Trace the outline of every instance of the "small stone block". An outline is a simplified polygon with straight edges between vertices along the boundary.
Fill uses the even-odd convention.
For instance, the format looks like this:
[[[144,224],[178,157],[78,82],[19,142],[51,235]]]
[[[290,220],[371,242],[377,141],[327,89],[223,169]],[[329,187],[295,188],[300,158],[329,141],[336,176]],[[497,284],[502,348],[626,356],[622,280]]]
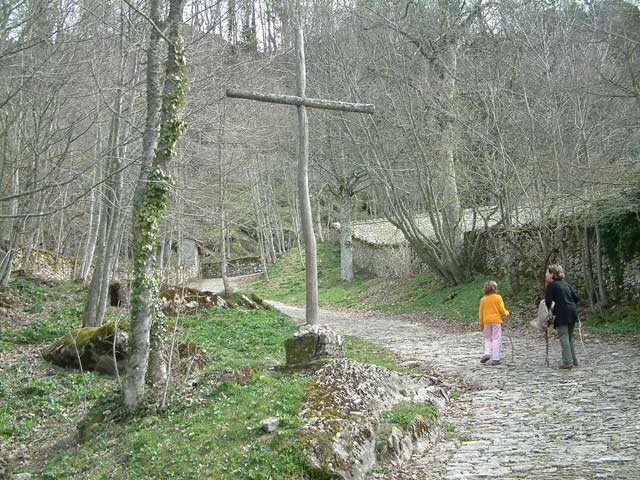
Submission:
[[[271,433],[276,430],[279,425],[279,418],[277,417],[270,417],[261,421],[261,429],[266,433]]]

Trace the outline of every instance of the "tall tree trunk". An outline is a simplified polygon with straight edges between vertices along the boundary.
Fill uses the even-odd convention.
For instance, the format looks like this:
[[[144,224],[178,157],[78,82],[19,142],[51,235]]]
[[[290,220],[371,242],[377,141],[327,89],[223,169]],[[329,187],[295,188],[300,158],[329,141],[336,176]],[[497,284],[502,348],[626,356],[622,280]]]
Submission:
[[[92,188],[90,193],[89,216],[89,220],[86,238],[83,246],[83,250],[81,266],[77,276],[78,280],[84,283],[87,280],[91,267],[98,237],[100,221],[100,215],[101,209],[100,204],[97,200],[96,189],[99,193],[100,189]],[[95,185],[97,178],[96,171],[99,169],[94,167],[92,184]],[[99,151],[96,151],[96,158],[99,158]]]
[[[18,207],[19,177],[19,170],[17,164],[17,160],[14,159],[12,163],[7,160],[8,164],[13,166],[11,177],[11,195],[15,197],[10,201],[9,213],[14,216],[9,224],[9,229],[8,248],[4,257],[0,261],[0,287],[5,288],[8,286],[10,280],[12,263],[18,243],[20,219],[16,217],[18,213]]]
[[[141,204],[144,200],[144,194],[158,141],[161,101],[161,62],[162,38],[154,25],[149,27],[149,37],[146,54],[146,112],[145,127],[142,144],[142,163],[133,199],[134,206]],[[162,318],[157,321],[151,318],[147,320],[151,325],[142,328],[149,328],[148,333],[142,333],[143,349],[149,349],[148,345],[152,344],[150,350],[148,360],[151,382],[158,385],[165,385],[167,377],[167,373],[164,353],[163,332],[164,325],[160,325]],[[157,27],[160,23],[161,0],[151,0],[149,4],[149,18]],[[164,268],[169,261],[165,262],[165,251],[166,241],[163,241],[160,257],[160,271],[158,276],[164,275]],[[153,315],[155,307],[147,309],[142,307],[142,315]],[[130,378],[129,385],[139,380],[140,376],[144,376],[145,372],[139,373],[138,377]],[[137,243],[134,237],[133,242],[133,261],[135,262],[136,254],[135,250]],[[135,215],[132,219],[132,231],[136,232]],[[134,402],[135,393],[129,396],[129,402]],[[171,251],[171,240],[169,240],[169,256]],[[149,336],[149,344],[146,344],[146,336]],[[150,253],[155,254],[155,245]]]
[[[224,125],[226,114],[226,110],[223,102],[220,118],[220,125],[218,139],[218,153],[220,201],[220,243],[221,261],[220,268],[224,291],[226,295],[231,293],[228,277],[227,235],[226,226],[226,211],[225,207],[226,193],[226,173],[223,164]]]
[[[287,198],[291,215],[291,220],[294,231],[296,246],[301,267],[303,270],[305,267],[305,263],[300,240],[300,222],[299,203],[295,200],[295,195],[289,188],[289,180],[288,169],[285,168],[283,173],[285,180],[285,184],[287,188]]]
[[[60,213],[58,228],[58,232],[56,240],[56,254],[60,255],[64,255],[64,241],[63,243],[64,235],[64,214],[65,210],[63,209]],[[65,188],[65,192],[63,198],[63,204],[65,205],[67,204],[68,192],[68,184]]]
[[[120,95],[120,100],[117,112],[114,117],[115,124],[113,128],[114,136],[112,144],[113,148],[110,153],[110,160],[112,176],[108,183],[110,192],[108,199],[110,204],[107,227],[107,236],[105,244],[104,256],[101,260],[102,263],[99,300],[96,313],[96,317],[94,325],[102,325],[107,304],[109,285],[112,275],[112,264],[114,256],[116,252],[119,235],[120,218],[122,213],[121,206],[122,184],[122,173],[119,171],[122,163],[119,153],[120,133],[120,116],[122,112],[122,98]]]
[[[320,195],[319,192],[316,198],[316,229],[318,237],[319,242],[324,242],[324,238],[323,229],[321,218],[321,208]]]
[[[341,280],[350,282],[353,278],[353,260],[352,243],[351,220],[351,213],[353,206],[352,197],[347,193],[342,192],[340,196],[340,248],[341,270]]]
[[[268,265],[266,258],[265,246],[264,237],[262,230],[259,230],[258,233],[259,248],[260,250],[261,264],[263,271],[263,278],[265,282],[269,282]]]
[[[231,291],[229,283],[227,270],[226,233],[226,229],[225,212],[224,207],[225,206],[221,205],[220,220],[220,240],[221,262],[221,275],[225,294],[230,294]]]
[[[103,323],[107,300],[113,254],[118,237],[118,231],[122,185],[122,180],[120,152],[120,136],[124,89],[126,58],[123,45],[124,31],[121,31],[120,40],[120,58],[118,86],[115,95],[109,134],[106,159],[108,167],[106,171],[108,177],[107,187],[104,191],[103,211],[100,228],[100,241],[94,269],[83,317],[83,326],[99,326]]]
[[[441,28],[445,36],[444,50],[442,56],[444,75],[443,87],[446,105],[442,120],[441,145],[441,164],[440,171],[443,184],[443,209],[442,213],[444,227],[449,241],[452,245],[454,259],[452,259],[455,264],[459,263],[459,258],[455,258],[462,254],[463,231],[460,227],[461,209],[457,186],[457,180],[455,164],[455,154],[458,138],[455,116],[457,91],[457,60],[459,44],[458,34],[454,28],[450,10],[450,0],[439,0]]]
[[[124,396],[123,402],[125,406],[132,407],[137,406],[144,398],[145,377],[148,365],[150,344],[156,350],[163,351],[163,334],[165,329],[163,320],[159,315],[157,272],[155,266],[158,225],[167,208],[170,191],[174,183],[167,170],[171,158],[175,156],[177,143],[186,127],[178,112],[184,103],[188,86],[184,56],[184,45],[180,35],[184,0],[171,0],[169,8],[168,33],[169,44],[165,72],[165,79],[161,110],[160,135],[153,163],[144,190],[141,201],[134,204],[134,246],[131,321],[126,375],[123,386]],[[153,332],[151,332],[152,323],[156,325]]]
[[[104,264],[102,260],[105,255],[108,218],[108,201],[102,197],[101,202],[101,211],[97,234],[95,262],[83,315],[82,326],[97,326],[97,312],[100,299],[100,294],[101,290],[100,283],[103,276],[102,271]]]

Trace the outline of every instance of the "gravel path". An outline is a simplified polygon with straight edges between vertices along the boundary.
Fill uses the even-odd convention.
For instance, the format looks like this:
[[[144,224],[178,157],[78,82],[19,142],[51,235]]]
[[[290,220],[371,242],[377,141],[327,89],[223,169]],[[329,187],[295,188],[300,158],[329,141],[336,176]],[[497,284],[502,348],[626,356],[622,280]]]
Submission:
[[[478,364],[483,337],[479,331],[438,331],[437,324],[376,315],[343,313],[321,310],[320,321],[342,334],[359,336],[386,346],[406,359],[414,359],[427,363],[448,379],[478,386],[464,392],[443,415],[449,434],[429,452],[399,469],[390,469],[389,473],[373,475],[375,479],[515,479],[640,479],[640,348],[629,343],[613,342],[591,338],[586,340],[586,355],[581,344],[577,350],[581,365],[574,370],[562,371],[555,367],[560,356],[557,338],[550,339],[550,368],[544,365],[544,340],[527,335],[512,336],[515,353],[513,360],[509,340],[503,336],[503,365],[494,367]],[[304,309],[274,303],[275,307],[292,317],[304,321]]]

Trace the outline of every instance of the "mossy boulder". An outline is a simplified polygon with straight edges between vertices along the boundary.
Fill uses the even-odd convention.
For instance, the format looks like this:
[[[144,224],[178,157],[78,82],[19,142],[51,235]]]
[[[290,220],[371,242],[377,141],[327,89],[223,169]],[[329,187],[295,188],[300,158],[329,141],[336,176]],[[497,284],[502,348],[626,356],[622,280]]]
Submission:
[[[128,323],[114,321],[99,327],[85,327],[72,330],[56,341],[48,349],[43,352],[43,356],[46,360],[63,367],[80,368],[87,370],[94,370],[109,373],[115,373],[117,365],[118,371],[124,372],[128,341]],[[193,342],[179,341],[171,353],[172,370],[189,373],[200,370],[208,363],[209,358],[206,350]]]
[[[285,340],[286,362],[287,366],[292,367],[298,367],[332,359],[344,357],[344,349],[342,337],[326,326],[320,325],[302,325],[293,336]]]
[[[99,327],[85,327],[72,330],[59,339],[43,352],[43,358],[59,366],[101,371],[108,373],[115,373],[116,367],[122,371],[124,367],[128,342],[127,326],[126,322],[117,322],[113,321]]]

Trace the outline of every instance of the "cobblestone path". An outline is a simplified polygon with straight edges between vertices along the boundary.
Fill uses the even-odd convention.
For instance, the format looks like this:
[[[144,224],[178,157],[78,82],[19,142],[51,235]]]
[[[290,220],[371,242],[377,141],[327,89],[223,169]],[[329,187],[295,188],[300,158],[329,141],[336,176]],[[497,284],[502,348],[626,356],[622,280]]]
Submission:
[[[481,332],[438,331],[435,323],[372,315],[339,313],[321,310],[320,320],[342,334],[359,336],[386,346],[406,359],[415,359],[430,365],[452,383],[461,381],[479,387],[464,391],[443,414],[449,434],[429,452],[398,469],[391,469],[387,474],[375,474],[375,479],[512,479],[633,479],[640,480],[640,348],[628,343],[617,343],[589,338],[585,341],[586,351],[578,344],[579,368],[567,371],[558,370],[559,348],[557,338],[550,339],[549,367],[545,367],[545,348],[543,339],[525,335],[513,336],[514,356],[508,339],[503,336],[502,365],[493,367],[478,364],[482,341]],[[304,319],[304,309],[275,304],[283,312],[297,319]]]

